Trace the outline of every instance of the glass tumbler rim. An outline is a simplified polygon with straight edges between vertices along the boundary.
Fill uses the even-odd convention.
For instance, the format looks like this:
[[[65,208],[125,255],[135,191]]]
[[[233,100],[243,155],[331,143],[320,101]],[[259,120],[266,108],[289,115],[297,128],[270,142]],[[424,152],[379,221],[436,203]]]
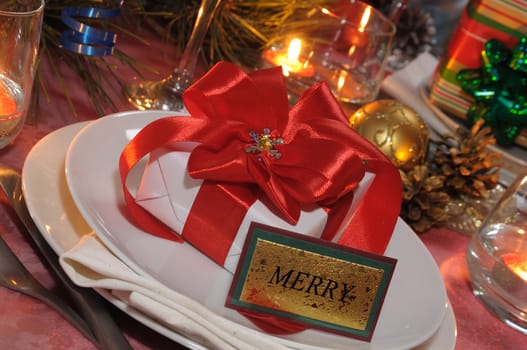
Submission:
[[[24,11],[8,10],[4,10],[0,8],[0,16],[24,17],[33,15],[43,11],[45,6],[45,0],[37,0],[39,1],[35,1],[36,8],[29,10]]]
[[[486,226],[488,226],[494,222],[492,220],[500,210],[501,210],[503,206],[507,204],[508,198],[512,197],[514,193],[518,191],[519,188],[524,188],[527,183],[527,170],[518,173],[511,183],[510,183],[497,201],[490,209],[483,219],[481,225],[476,234],[482,234],[485,230]],[[527,195],[527,193],[524,192],[524,195]]]
[[[396,32],[396,26],[394,22],[379,10],[369,4],[362,1],[351,1],[350,4],[353,5],[359,5],[364,8],[370,8],[372,14],[380,19],[383,26],[379,29],[372,29],[367,26],[362,30],[380,36],[394,36]],[[344,21],[348,25],[352,27],[358,27],[357,23],[351,21],[345,16],[340,15],[332,8],[331,5],[327,6],[317,5],[317,10],[336,19],[340,19]],[[340,8],[347,6],[342,3],[335,4]]]

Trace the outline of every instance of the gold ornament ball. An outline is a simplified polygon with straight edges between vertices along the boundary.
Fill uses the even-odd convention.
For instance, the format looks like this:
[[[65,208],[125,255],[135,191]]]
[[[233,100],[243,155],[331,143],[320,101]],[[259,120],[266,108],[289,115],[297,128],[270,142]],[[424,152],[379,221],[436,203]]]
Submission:
[[[354,112],[349,120],[350,126],[380,149],[399,169],[408,171],[416,165],[420,165],[424,163],[427,155],[429,139],[429,132],[427,127],[423,120],[413,109],[398,101],[387,99],[374,101],[364,105]]]

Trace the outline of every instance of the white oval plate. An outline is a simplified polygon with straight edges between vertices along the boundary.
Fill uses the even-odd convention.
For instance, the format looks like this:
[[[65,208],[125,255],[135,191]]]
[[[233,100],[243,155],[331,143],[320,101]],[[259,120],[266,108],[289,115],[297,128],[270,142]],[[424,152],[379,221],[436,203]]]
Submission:
[[[237,312],[224,306],[233,276],[189,244],[176,243],[158,238],[141,231],[129,220],[121,191],[118,163],[122,149],[139,130],[150,122],[161,117],[157,112],[132,112],[101,118],[89,124],[76,135],[67,151],[65,163],[66,179],[73,198],[83,217],[101,240],[120,258],[138,273],[148,275],[169,287],[196,300],[214,312],[239,324],[254,328],[253,324]],[[387,349],[408,348],[421,343],[430,337],[438,328],[444,316],[446,300],[446,293],[437,265],[424,246],[407,225],[400,220],[385,255],[399,259],[371,343],[367,343],[321,331],[311,330],[281,337],[284,344],[301,348],[313,347],[347,349],[352,345],[363,346],[370,349]],[[136,167],[136,172],[131,174],[131,184],[137,184],[142,173],[141,167]]]
[[[70,187],[77,192],[77,201],[90,225],[85,224],[69,198],[62,174],[62,163],[64,155],[56,151],[64,148],[80,125],[72,126],[58,131],[45,138],[30,152],[24,166],[23,179],[24,190],[30,211],[48,240],[59,254],[71,248],[83,234],[89,232],[91,226],[118,256],[139,272],[147,274],[177,290],[186,293],[218,313],[239,323],[252,327],[249,322],[232,310],[223,307],[231,275],[188,245],[168,242],[140,232],[125,217],[117,172],[117,160],[121,150],[131,137],[147,123],[164,115],[160,112],[127,112],[99,119],[86,127],[76,136],[67,156],[67,174]],[[367,349],[390,349],[409,348],[429,339],[441,324],[438,334],[446,326],[451,338],[455,336],[455,322],[442,322],[445,310],[452,311],[447,305],[445,290],[437,267],[426,249],[412,231],[404,223],[399,222],[387,252],[399,260],[372,342],[367,343],[318,331],[308,331],[282,338],[285,343],[291,346],[306,348]],[[202,347],[159,325],[139,313],[131,316],[186,346],[197,349]],[[176,269],[177,265],[187,267],[190,263],[194,268]]]

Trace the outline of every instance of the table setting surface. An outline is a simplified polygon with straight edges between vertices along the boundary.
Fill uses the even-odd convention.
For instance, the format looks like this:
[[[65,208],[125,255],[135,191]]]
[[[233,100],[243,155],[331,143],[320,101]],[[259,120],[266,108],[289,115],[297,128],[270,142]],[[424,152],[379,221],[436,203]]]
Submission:
[[[450,302],[442,310],[446,315],[436,338],[414,348],[419,350],[452,349],[458,350],[515,349],[527,348],[527,337],[495,318],[472,294],[465,258],[469,237],[445,227],[438,227],[417,235],[416,239],[431,256],[444,285],[444,291],[436,293],[438,297]],[[38,105],[14,142],[0,151],[0,162],[22,172],[27,182],[29,178],[40,186],[46,186],[46,181],[52,181],[53,176],[43,172],[38,182],[39,174],[24,165],[28,157],[42,157],[34,147],[58,129],[68,134],[62,139],[54,139],[62,148],[80,129],[99,117],[92,108],[89,97],[81,87],[82,82],[68,67],[58,66],[67,84],[71,103],[64,97],[63,88],[50,68],[54,63],[44,59],[40,70],[41,78],[48,82],[46,96],[42,95]],[[1,287],[0,296],[0,348],[19,349],[96,349],[94,345],[56,312],[43,303],[25,295]],[[107,298],[106,305],[134,349],[198,349],[194,342],[163,329],[150,320],[144,320],[142,314],[136,315],[114,296],[102,294]],[[23,263],[40,282],[60,296],[68,297],[50,270],[23,235],[21,223],[16,220],[14,213],[6,204],[0,214],[0,234]],[[159,78],[167,74],[175,59],[172,46],[155,38],[150,39],[150,48],[146,50],[124,36],[118,43],[120,49],[157,70]],[[56,251],[75,242],[78,236],[64,238],[64,242],[52,237],[46,237]],[[136,74],[128,68],[122,66],[120,75],[131,82]],[[118,112],[134,111],[133,106],[122,100],[117,106]],[[66,149],[61,149],[55,154],[45,156],[56,160],[65,157]],[[45,198],[36,198],[28,202],[30,211],[33,204],[45,205]],[[68,228],[72,224],[58,220],[57,224]],[[107,136],[101,143],[111,143],[111,139]],[[97,177],[98,171],[94,169],[93,174],[82,175]],[[37,193],[45,195],[50,191],[43,190]],[[121,91],[113,91],[114,96],[119,96]],[[90,227],[76,228],[82,232]],[[412,93],[418,99],[419,90]],[[51,202],[47,211],[54,210]],[[422,281],[413,281],[417,287]],[[45,166],[38,171],[46,171]]]

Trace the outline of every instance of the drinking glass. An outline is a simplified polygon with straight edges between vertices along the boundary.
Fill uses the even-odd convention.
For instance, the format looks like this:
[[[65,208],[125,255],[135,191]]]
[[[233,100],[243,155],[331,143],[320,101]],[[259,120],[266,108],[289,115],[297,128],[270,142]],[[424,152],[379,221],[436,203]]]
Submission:
[[[45,3],[44,0],[3,0],[0,4],[0,148],[4,148],[18,135],[22,128],[31,99],[31,93],[35,72]]]
[[[269,48],[262,53],[262,67],[281,65],[292,98],[297,97],[315,83],[322,80],[326,81],[337,99],[341,102],[359,106],[372,101],[377,97],[384,74],[396,27],[393,22],[372,6],[360,1],[347,0],[338,2],[329,6],[301,9],[292,15],[275,37],[271,39]]]
[[[527,335],[527,172],[517,177],[486,217],[479,231],[472,236],[467,251],[467,262],[474,294],[479,298],[488,309],[507,324]]]
[[[198,12],[189,41],[186,45],[179,62],[176,68],[171,75],[160,81],[149,81],[137,83],[133,83],[127,86],[125,93],[129,101],[140,110],[146,110],[153,109],[169,111],[183,111],[184,107],[182,99],[182,94],[193,82],[196,65],[199,57],[198,55],[207,31],[214,15],[219,7],[221,0],[202,0]]]

